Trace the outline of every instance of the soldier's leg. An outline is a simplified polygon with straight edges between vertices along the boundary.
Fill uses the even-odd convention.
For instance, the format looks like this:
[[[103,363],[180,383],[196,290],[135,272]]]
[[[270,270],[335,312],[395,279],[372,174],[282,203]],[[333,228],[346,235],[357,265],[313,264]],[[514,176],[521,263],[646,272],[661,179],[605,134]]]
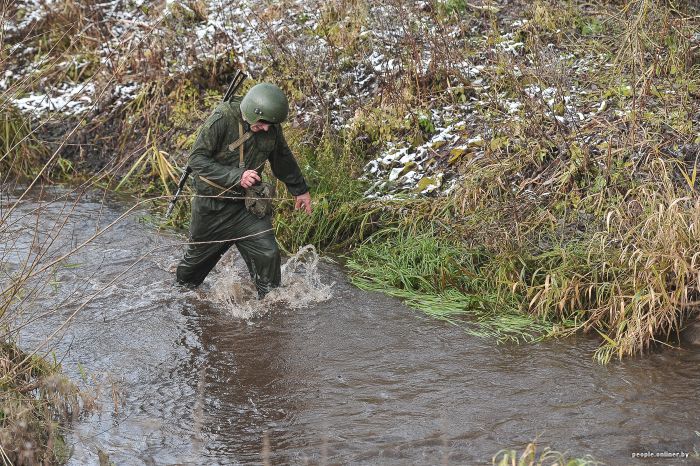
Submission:
[[[270,217],[259,219],[246,211],[244,218],[242,218],[237,231],[239,237],[247,236],[246,238],[236,241],[236,245],[247,265],[260,297],[266,295],[271,289],[279,286],[281,281],[280,252],[272,228]]]
[[[178,266],[176,274],[178,283],[193,287],[200,285],[222,256],[234,242],[225,240],[233,239],[231,230],[241,209],[237,206],[227,204],[219,200],[196,197],[192,204],[192,214],[190,226],[190,241],[198,243],[188,245],[184,256]]]
[[[193,287],[200,285],[219,260],[232,244],[230,241],[225,243],[195,244],[188,245],[184,256],[178,265],[176,274],[177,282],[183,285]]]

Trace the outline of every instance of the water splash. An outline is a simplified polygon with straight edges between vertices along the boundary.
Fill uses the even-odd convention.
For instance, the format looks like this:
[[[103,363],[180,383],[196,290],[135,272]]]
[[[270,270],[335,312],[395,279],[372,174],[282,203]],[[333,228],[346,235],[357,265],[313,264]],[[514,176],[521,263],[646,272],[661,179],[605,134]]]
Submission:
[[[305,245],[281,266],[281,287],[273,290],[260,301],[257,297],[257,292],[249,277],[247,270],[233,262],[232,257],[222,259],[222,270],[212,284],[212,290],[208,298],[217,304],[225,306],[234,317],[245,319],[250,319],[262,316],[272,309],[281,305],[286,308],[297,309],[306,307],[311,304],[326,301],[332,297],[332,288],[335,283],[327,284],[322,283],[318,268],[320,257],[313,245]]]

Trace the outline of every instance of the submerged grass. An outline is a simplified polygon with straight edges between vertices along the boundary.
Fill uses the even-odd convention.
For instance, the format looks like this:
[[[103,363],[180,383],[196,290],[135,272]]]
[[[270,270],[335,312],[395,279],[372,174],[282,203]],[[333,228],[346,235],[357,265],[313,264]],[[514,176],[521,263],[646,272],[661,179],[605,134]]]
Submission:
[[[552,329],[551,323],[537,319],[521,311],[520,304],[522,297],[498,284],[489,282],[485,270],[492,267],[491,260],[483,250],[469,250],[461,244],[437,235],[432,231],[413,233],[396,228],[390,228],[383,231],[358,247],[351,256],[347,264],[353,275],[353,283],[365,290],[380,291],[405,300],[405,304],[422,311],[428,315],[463,327],[469,333],[477,336],[488,337],[500,342],[509,341],[533,341]]]

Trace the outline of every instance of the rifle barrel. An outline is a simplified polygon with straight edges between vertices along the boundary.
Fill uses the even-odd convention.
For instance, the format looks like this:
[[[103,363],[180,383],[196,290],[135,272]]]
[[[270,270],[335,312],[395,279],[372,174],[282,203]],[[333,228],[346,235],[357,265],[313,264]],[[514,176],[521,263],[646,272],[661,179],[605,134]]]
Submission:
[[[240,84],[240,78],[243,73],[239,70],[237,70],[224,96],[223,101],[226,102],[230,100],[234,94]]]
[[[177,189],[171,200],[169,201],[169,205],[165,215],[165,219],[169,218],[172,212],[182,190],[192,170],[191,166],[187,166],[184,171],[179,181]]]
[[[224,97],[223,101],[226,102],[231,100],[242,83],[246,78],[245,74],[239,70],[234,77],[228,90]]]

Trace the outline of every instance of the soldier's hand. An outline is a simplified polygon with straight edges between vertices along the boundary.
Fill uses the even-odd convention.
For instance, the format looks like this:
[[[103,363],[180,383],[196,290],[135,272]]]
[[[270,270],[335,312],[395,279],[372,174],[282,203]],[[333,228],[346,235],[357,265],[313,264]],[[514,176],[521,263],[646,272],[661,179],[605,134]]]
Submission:
[[[307,214],[312,214],[311,204],[311,200],[309,192],[305,193],[295,197],[296,201],[295,202],[295,209],[299,209],[303,208]]]
[[[244,189],[250,188],[261,180],[260,176],[258,175],[257,171],[253,170],[247,170],[242,173],[240,184]]]

